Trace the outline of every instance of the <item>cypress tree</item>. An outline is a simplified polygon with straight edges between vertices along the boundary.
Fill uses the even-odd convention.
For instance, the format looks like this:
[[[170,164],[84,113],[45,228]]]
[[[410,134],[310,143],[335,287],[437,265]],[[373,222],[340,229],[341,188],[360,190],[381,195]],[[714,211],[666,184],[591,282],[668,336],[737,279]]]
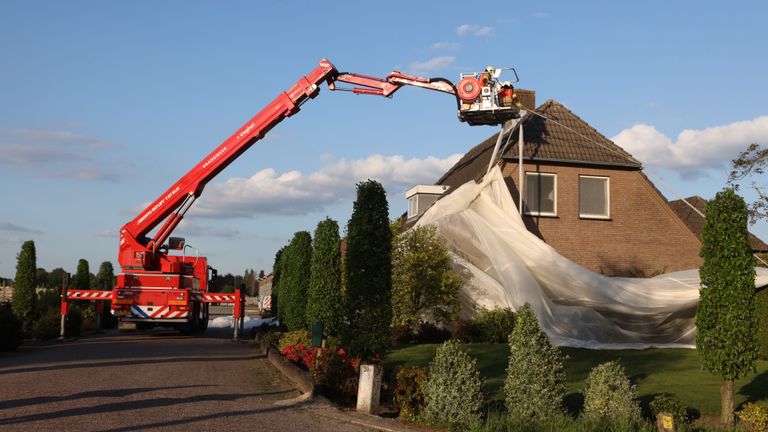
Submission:
[[[306,231],[300,231],[295,234],[291,242],[282,255],[283,266],[280,283],[280,288],[282,315],[289,330],[297,330],[307,327],[306,308],[310,274],[310,268],[312,249],[310,234]]]
[[[84,259],[80,259],[78,262],[76,275],[74,280],[75,288],[82,290],[86,290],[90,289],[90,274],[88,261]]]
[[[326,218],[318,224],[314,236],[311,260],[311,269],[307,309],[307,319],[310,324],[316,320],[322,320],[324,324],[324,331],[326,335],[338,336],[342,317],[342,310],[340,252],[340,240],[338,223],[330,218]]]
[[[99,289],[106,290],[112,290],[114,283],[114,269],[112,263],[108,261],[103,261],[100,266],[99,271],[96,277],[99,285]]]
[[[348,326],[345,330],[344,340],[353,354],[367,360],[388,347],[392,312],[391,292],[392,286],[391,261],[391,247],[392,233],[390,227],[386,194],[382,185],[376,181],[368,180],[357,185],[357,196],[347,228],[347,242],[345,267],[346,309]]]
[[[17,256],[17,263],[13,294],[12,299],[12,310],[23,323],[25,330],[29,330],[33,320],[36,303],[36,251],[34,241],[30,240],[23,243],[20,252]]]
[[[282,268],[282,256],[286,247],[284,246],[276,252],[272,272],[273,278],[272,282],[271,303],[273,316],[277,316],[282,322],[283,318],[278,307],[279,287],[279,283],[281,278]]]
[[[700,255],[705,261],[700,268],[701,290],[696,316],[697,334],[697,351],[704,367],[712,373],[722,377],[721,394],[721,419],[725,425],[733,424],[733,382],[747,373],[755,370],[758,351],[756,334],[757,324],[755,313],[755,270],[747,235],[747,209],[744,200],[731,189],[723,189],[707,206],[707,213],[702,234],[702,247]]]

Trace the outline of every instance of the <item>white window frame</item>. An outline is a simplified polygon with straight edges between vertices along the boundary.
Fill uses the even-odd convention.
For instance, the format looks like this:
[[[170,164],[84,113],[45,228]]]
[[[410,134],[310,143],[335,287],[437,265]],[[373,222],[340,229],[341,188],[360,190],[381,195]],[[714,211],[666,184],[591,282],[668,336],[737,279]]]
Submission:
[[[607,220],[611,218],[610,213],[611,213],[610,198],[611,195],[610,190],[610,177],[605,176],[583,175],[579,175],[579,199],[578,203],[579,207],[579,217],[585,219],[594,219]],[[606,210],[606,215],[598,214],[590,214],[581,212],[581,178],[589,178],[605,180]]]
[[[408,211],[407,218],[411,218],[418,215],[418,195],[414,195],[408,199]]]
[[[522,196],[528,195],[527,194],[529,182],[529,175],[541,177],[542,176],[551,177],[554,179],[553,184],[553,212],[530,211],[526,201],[523,199],[524,211],[524,215],[535,216],[546,216],[553,217],[557,216],[557,206],[558,202],[557,191],[557,174],[555,173],[529,172],[525,172],[525,186],[524,191],[525,195]]]

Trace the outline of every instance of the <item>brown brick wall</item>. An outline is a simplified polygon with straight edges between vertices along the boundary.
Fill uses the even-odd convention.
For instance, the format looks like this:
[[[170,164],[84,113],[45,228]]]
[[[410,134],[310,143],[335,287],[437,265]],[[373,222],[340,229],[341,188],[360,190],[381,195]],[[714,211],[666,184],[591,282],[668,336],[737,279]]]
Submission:
[[[640,171],[630,170],[552,165],[523,164],[526,172],[557,173],[557,217],[536,217],[526,216],[524,219],[529,230],[537,235],[566,257],[594,271],[613,276],[647,276],[698,267],[702,261],[698,254],[702,244],[674,213],[665,200]],[[610,220],[580,219],[579,214],[579,174],[610,177]],[[506,163],[502,170],[514,199],[518,203],[518,178],[517,163]]]

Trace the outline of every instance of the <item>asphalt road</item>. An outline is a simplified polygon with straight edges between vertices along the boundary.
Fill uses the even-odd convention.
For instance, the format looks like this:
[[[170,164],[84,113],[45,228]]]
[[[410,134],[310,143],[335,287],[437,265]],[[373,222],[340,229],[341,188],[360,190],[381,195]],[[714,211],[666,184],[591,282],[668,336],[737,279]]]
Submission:
[[[204,334],[196,337],[182,336],[174,332],[155,330],[145,333],[121,333],[114,331],[66,342],[59,342],[23,348],[13,353],[0,353],[0,430],[18,431],[138,431],[142,430],[261,431],[265,430],[357,432],[366,428],[323,414],[322,408],[313,403],[297,400],[284,402],[300,396],[295,386],[276,370],[251,344],[232,342],[230,329],[210,329]]]

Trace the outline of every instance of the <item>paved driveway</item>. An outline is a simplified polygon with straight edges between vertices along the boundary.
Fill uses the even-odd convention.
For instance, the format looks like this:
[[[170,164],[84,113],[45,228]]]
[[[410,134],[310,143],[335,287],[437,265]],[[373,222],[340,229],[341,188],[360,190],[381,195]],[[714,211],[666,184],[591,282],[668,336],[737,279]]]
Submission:
[[[308,402],[297,401],[287,404],[274,404],[279,400],[293,399],[300,396],[294,385],[284,377],[250,344],[231,342],[229,330],[211,329],[202,336],[192,337],[156,330],[145,333],[121,333],[114,331],[69,342],[59,342],[24,348],[14,353],[0,353],[0,430],[38,431],[59,430],[83,431],[88,430],[121,431],[155,430],[250,431],[275,430],[308,431],[357,431],[367,429],[345,421],[337,416],[322,415],[322,408],[308,409]]]

